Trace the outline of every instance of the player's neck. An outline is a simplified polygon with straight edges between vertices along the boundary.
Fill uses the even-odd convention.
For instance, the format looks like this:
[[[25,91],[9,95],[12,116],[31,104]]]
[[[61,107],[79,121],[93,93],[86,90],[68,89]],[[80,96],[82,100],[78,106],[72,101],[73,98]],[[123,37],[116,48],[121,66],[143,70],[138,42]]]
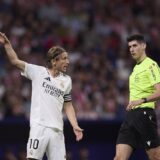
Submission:
[[[48,69],[49,72],[52,77],[56,77],[59,76],[60,72],[58,70]]]

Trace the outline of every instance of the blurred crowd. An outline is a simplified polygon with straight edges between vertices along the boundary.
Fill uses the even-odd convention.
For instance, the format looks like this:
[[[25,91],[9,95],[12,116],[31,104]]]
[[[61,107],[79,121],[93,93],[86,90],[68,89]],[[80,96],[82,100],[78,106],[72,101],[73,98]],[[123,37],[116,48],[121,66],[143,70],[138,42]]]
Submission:
[[[73,102],[79,119],[91,119],[95,120],[99,119],[118,120],[123,120],[125,113],[125,108],[128,103],[128,77],[134,64],[128,52],[126,42],[126,37],[131,34],[136,33],[143,33],[148,43],[148,54],[160,64],[160,11],[160,1],[156,0],[152,1],[148,0],[63,0],[0,0],[0,31],[6,33],[10,40],[19,57],[27,62],[39,65],[45,65],[45,57],[49,48],[54,45],[59,45],[63,47],[69,52],[70,60],[70,67],[68,73],[73,79],[73,87],[72,91],[73,97]],[[30,107],[31,87],[30,81],[22,77],[19,71],[11,65],[5,55],[3,47],[0,45],[0,120],[11,118],[29,118]],[[12,151],[6,150],[4,160],[21,160],[25,159],[25,154],[23,149],[18,155],[14,155]],[[81,151],[83,156],[79,160],[87,160],[88,153],[85,149]],[[157,102],[157,113],[159,120],[160,127],[160,104]]]
[[[126,37],[131,34],[136,33],[142,33],[146,38],[149,45],[148,49],[149,55],[159,63],[160,61],[160,20],[160,1],[156,0],[152,1],[148,0],[86,0],[0,0],[0,31],[6,33],[10,40],[19,57],[27,62],[39,65],[45,65],[45,57],[48,50],[51,46],[56,45],[62,46],[69,52],[70,60],[70,67],[68,73],[73,79],[73,87],[72,91],[73,97],[73,101],[79,119],[97,119],[122,120],[125,114],[125,108],[128,103],[128,77],[134,64],[128,52],[126,42]],[[3,47],[1,45],[0,54],[0,119],[4,119],[9,117],[22,118],[28,118],[30,109],[31,85],[30,81],[22,77],[19,71],[11,65],[5,55]],[[157,114],[159,111],[157,106]]]

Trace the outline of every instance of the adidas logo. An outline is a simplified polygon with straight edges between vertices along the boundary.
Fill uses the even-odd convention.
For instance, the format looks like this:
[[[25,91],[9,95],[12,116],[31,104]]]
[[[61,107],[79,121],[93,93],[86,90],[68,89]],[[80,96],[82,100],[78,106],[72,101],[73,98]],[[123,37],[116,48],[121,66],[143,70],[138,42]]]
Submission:
[[[51,81],[50,78],[51,77],[45,77],[47,78],[43,78],[49,81]]]

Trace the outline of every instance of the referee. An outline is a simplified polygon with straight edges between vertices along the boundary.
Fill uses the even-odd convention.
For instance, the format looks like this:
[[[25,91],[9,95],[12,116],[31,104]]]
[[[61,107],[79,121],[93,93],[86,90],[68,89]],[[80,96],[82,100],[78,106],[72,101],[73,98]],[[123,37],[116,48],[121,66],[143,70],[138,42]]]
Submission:
[[[160,71],[159,67],[155,61],[150,58],[146,56],[146,42],[142,34],[134,34],[127,38],[128,45],[130,53],[132,57],[136,62],[136,64],[130,76],[129,81],[130,101],[126,109],[127,113],[126,118],[121,126],[117,140],[116,149],[116,154],[113,160],[128,160],[132,153],[135,149],[140,147],[144,148],[150,160],[160,160],[160,144],[158,136],[157,128],[157,124],[155,112],[155,101],[160,99]]]

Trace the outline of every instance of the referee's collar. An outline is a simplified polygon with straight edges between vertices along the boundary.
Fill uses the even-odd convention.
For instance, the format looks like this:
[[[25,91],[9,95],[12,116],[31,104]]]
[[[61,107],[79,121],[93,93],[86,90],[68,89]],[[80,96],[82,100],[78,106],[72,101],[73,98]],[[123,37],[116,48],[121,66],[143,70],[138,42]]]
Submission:
[[[147,55],[143,60],[137,63],[137,65],[141,64],[147,57]]]

